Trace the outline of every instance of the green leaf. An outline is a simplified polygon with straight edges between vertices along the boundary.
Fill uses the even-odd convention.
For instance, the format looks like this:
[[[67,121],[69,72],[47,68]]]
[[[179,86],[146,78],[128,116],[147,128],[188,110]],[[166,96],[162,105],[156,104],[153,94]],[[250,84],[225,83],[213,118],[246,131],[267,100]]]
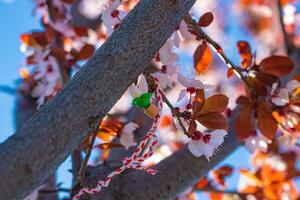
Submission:
[[[150,99],[152,95],[152,93],[145,93],[140,96],[133,99],[132,104],[144,109],[148,108],[150,104]]]

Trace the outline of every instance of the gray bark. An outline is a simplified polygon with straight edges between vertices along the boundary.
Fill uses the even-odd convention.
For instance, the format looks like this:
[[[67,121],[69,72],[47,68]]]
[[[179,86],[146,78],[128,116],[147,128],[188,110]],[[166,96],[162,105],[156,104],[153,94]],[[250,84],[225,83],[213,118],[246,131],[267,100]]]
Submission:
[[[77,146],[82,138],[82,134],[94,128],[95,120],[103,118],[129,86],[151,61],[152,57],[173,32],[183,16],[193,5],[194,0],[142,0],[124,20],[122,24],[84,66],[82,70],[75,76],[55,98],[42,107],[24,124],[18,129],[16,133],[0,145],[0,200],[20,199],[46,180]]]
[[[36,104],[37,106],[35,99],[32,98],[22,93],[17,92],[15,95],[16,95],[15,109],[15,126],[16,128],[21,126],[21,124],[25,123],[36,111]],[[56,189],[55,179],[55,175],[52,175],[42,184],[45,185],[42,189],[45,190],[51,190]],[[37,200],[56,200],[57,198],[57,194],[55,193],[49,193],[45,194],[39,193]]]

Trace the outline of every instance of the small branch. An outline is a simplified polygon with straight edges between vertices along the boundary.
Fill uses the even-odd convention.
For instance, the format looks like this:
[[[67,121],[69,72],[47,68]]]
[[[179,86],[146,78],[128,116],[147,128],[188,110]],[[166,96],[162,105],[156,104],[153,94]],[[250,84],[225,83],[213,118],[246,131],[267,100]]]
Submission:
[[[72,167],[73,185],[76,181],[77,176],[78,177],[80,169],[82,164],[82,160],[81,151],[76,149],[71,155],[72,161]]]
[[[52,193],[65,192],[70,193],[70,189],[66,188],[57,188],[59,189],[47,190],[40,190],[37,192],[47,194],[48,193]]]
[[[98,132],[98,129],[100,125],[102,120],[99,120],[96,124],[94,128],[94,131],[92,133],[91,137],[92,137],[87,150],[86,155],[82,164],[80,168],[79,173],[77,180],[80,182],[78,183],[84,183],[85,174],[89,158],[90,158],[91,152],[93,148],[94,143]]]
[[[283,19],[283,11],[282,7],[281,2],[280,0],[275,1],[277,2],[277,6],[279,19],[280,25],[282,32],[284,40],[285,49],[287,54],[290,55],[292,52],[294,47],[293,46],[293,45],[290,40],[285,28],[285,25]]]
[[[15,95],[16,91],[16,89],[6,85],[0,85],[0,92],[1,92],[11,95]]]
[[[195,33],[196,34],[202,38],[207,42],[208,42],[213,49],[214,49],[217,54],[227,66],[228,67],[233,70],[237,77],[241,79],[248,87],[249,88],[251,88],[246,79],[242,73],[241,69],[234,64],[224,53],[220,45],[211,38],[206,34],[192,17],[188,14],[186,14],[183,19],[193,30]]]
[[[46,3],[48,8],[49,14],[49,18],[50,16],[51,21],[56,22],[55,15],[55,8],[54,8],[52,0],[46,0]]]

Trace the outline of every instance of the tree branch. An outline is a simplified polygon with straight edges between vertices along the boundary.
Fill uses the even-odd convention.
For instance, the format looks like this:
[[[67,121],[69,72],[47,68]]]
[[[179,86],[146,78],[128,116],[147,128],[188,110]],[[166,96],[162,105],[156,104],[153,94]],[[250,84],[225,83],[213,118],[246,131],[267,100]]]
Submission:
[[[276,0],[278,12],[278,16],[281,30],[282,30],[282,34],[284,39],[285,50],[288,55],[291,55],[292,51],[293,53],[294,48],[293,44],[292,44],[286,31],[285,26],[283,19],[283,11],[282,7],[281,2],[280,0]]]
[[[142,0],[128,15],[120,26],[84,66],[80,72],[76,75],[54,99],[42,106],[38,112],[17,130],[17,132],[6,141],[0,145],[0,188],[1,200],[22,198],[32,190],[46,180],[67,157],[94,126],[97,120],[102,119],[130,85],[149,63],[154,55],[176,28],[184,14],[190,9],[195,0]]]

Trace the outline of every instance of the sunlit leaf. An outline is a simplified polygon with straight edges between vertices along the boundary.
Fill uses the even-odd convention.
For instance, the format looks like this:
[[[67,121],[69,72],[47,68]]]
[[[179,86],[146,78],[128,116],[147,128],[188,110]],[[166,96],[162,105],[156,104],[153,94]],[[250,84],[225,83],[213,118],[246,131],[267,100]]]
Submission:
[[[257,108],[257,113],[258,127],[260,131],[265,137],[269,139],[273,139],[275,135],[277,128],[277,124],[275,120],[272,115],[272,112],[270,108],[267,103],[263,102],[259,102]]]
[[[284,76],[290,73],[294,67],[294,65],[293,61],[289,58],[285,56],[273,56],[263,59],[259,65],[259,69],[263,72],[269,74],[280,77],[283,76]]]
[[[228,129],[227,120],[223,115],[217,112],[212,112],[199,116],[197,116],[196,119],[198,121],[204,126],[211,129],[222,129],[226,130]]]
[[[198,22],[199,25],[203,27],[205,27],[209,26],[212,22],[214,18],[213,14],[211,12],[207,12],[203,14],[200,18]]]
[[[245,68],[249,67],[251,65],[252,61],[252,57],[251,48],[248,42],[244,41],[238,41],[237,44],[238,50],[240,55],[242,59],[242,67]]]
[[[249,103],[247,104],[241,108],[241,110],[239,113],[238,117],[235,119],[234,124],[234,129],[236,134],[241,140],[245,139],[250,136],[253,132],[253,128],[252,111],[253,107],[251,103]]]
[[[213,58],[213,57],[212,53],[210,49],[207,45],[208,44],[204,43],[198,46],[194,53],[193,60],[194,58],[194,67],[196,71],[200,74],[202,74],[206,72],[208,70]]]
[[[200,115],[205,113],[212,112],[217,112],[221,113],[225,111],[228,105],[228,100],[229,100],[227,96],[222,94],[218,94],[210,96],[205,100],[205,101],[200,113],[199,113]]]
[[[94,52],[95,49],[93,45],[89,44],[85,44],[85,46],[81,48],[81,50],[79,52],[77,57],[75,58],[78,60],[84,60],[90,58]]]

